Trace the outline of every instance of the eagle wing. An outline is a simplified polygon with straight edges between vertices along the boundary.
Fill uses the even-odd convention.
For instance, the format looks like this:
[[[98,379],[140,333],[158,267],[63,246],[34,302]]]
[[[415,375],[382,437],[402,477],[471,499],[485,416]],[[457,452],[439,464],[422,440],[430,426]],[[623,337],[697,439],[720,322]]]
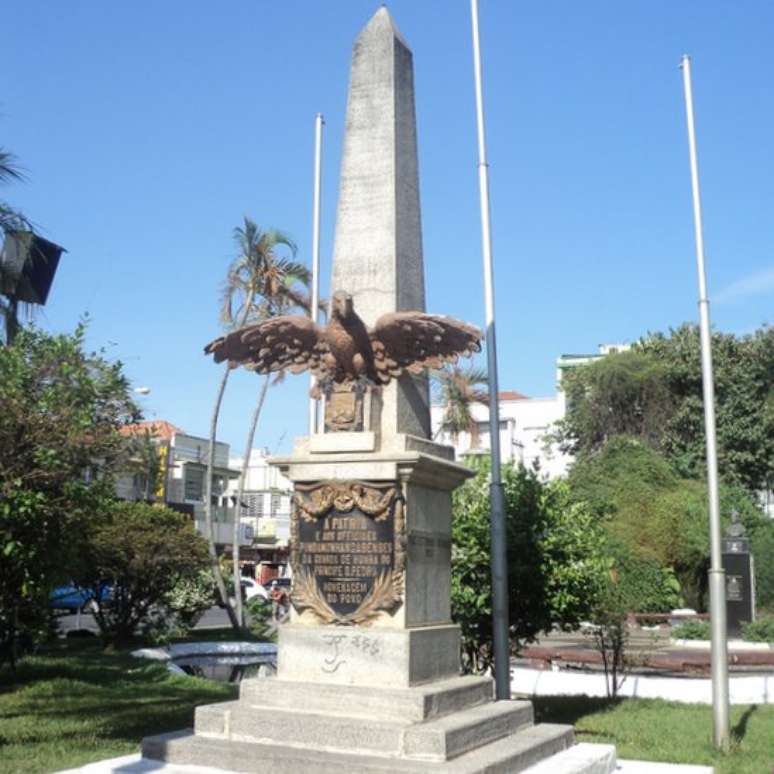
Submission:
[[[460,355],[469,356],[481,350],[481,332],[477,327],[449,317],[418,312],[398,312],[384,315],[378,319],[370,333],[376,370],[379,382],[385,384],[405,371],[416,374],[426,368],[440,368],[445,362],[455,362]]]
[[[285,315],[271,318],[245,327],[216,339],[207,345],[204,350],[206,354],[213,354],[216,363],[227,361],[233,366],[242,365],[259,373],[268,373],[285,370],[296,374],[308,369],[319,376],[324,376],[326,368],[322,358],[328,350],[321,328],[305,317],[294,315]]]

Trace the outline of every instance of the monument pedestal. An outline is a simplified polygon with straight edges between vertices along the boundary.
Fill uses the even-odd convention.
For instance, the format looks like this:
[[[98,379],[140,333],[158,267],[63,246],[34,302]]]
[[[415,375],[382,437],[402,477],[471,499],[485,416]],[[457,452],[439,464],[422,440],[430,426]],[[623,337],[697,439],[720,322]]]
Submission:
[[[488,678],[460,677],[409,688],[379,688],[308,683],[270,678],[243,681],[240,700],[197,708],[194,730],[148,738],[143,741],[143,756],[172,763],[206,765],[239,772],[271,772],[275,774],[297,774],[303,772],[346,774],[364,772],[519,772],[555,753],[567,749],[573,742],[572,727],[545,724],[532,726],[532,703],[520,701],[492,702],[492,684]]]
[[[206,765],[239,772],[270,772],[274,774],[374,772],[520,772],[574,745],[572,726],[533,723],[533,707],[529,701],[494,702],[491,678],[459,675],[460,632],[450,619],[451,490],[472,473],[450,459],[450,449],[411,436],[397,435],[366,450],[363,435],[342,433],[300,440],[292,457],[275,461],[296,486],[292,541],[295,599],[299,573],[306,573],[306,586],[289,623],[280,627],[278,672],[276,678],[250,679],[241,683],[239,700],[197,708],[194,730],[144,739],[143,756],[172,763]],[[616,761],[611,748],[602,746],[561,772],[608,774]],[[388,578],[394,590],[381,607],[372,605],[380,578]]]
[[[331,626],[302,626],[290,624],[280,628],[278,655],[278,678],[284,680],[299,680],[336,685],[386,687],[408,687],[459,675],[460,652],[459,647],[460,640],[459,627],[451,624],[407,629],[348,627],[331,630]]]

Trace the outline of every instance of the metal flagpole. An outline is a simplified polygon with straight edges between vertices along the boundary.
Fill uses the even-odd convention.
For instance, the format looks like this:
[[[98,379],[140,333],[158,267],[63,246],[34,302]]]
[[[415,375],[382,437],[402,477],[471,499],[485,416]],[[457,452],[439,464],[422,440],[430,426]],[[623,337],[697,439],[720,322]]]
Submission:
[[[702,374],[705,424],[711,555],[709,579],[711,634],[711,659],[713,706],[714,745],[719,749],[727,750],[729,746],[729,696],[725,586],[725,573],[722,567],[721,552],[721,537],[714,402],[714,392],[709,305],[706,282],[700,194],[697,161],[692,93],[690,59],[685,54],[680,61],[683,75],[686,109],[698,274]]]
[[[315,117],[315,157],[314,180],[313,219],[312,257],[311,318],[314,323],[318,323],[319,309],[319,264],[320,242],[320,203],[321,181],[321,154],[323,117],[321,113],[317,113]],[[318,423],[318,407],[319,401],[310,397],[309,408],[309,434],[317,433]],[[315,377],[311,375],[310,388],[315,386]]]
[[[491,563],[493,610],[493,631],[496,697],[499,701],[510,699],[510,669],[507,552],[505,524],[505,502],[501,476],[497,363],[494,309],[493,270],[491,240],[491,224],[489,206],[488,166],[486,155],[482,83],[477,0],[471,0],[472,25],[479,160],[478,165],[482,230],[482,245],[486,309],[486,342],[488,373],[490,444],[491,450],[491,480],[490,489],[491,511]]]

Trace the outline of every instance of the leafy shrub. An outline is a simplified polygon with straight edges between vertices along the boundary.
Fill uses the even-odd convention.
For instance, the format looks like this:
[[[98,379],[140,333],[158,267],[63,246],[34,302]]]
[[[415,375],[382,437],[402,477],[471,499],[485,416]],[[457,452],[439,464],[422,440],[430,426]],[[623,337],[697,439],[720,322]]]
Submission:
[[[569,479],[573,500],[587,503],[601,520],[610,539],[627,548],[631,554],[672,569],[680,585],[680,591],[687,606],[704,611],[708,600],[707,573],[709,566],[709,540],[706,485],[703,481],[680,478],[670,466],[666,458],[636,439],[615,436],[595,455],[578,459],[571,468]],[[774,521],[766,517],[751,496],[742,487],[725,484],[720,487],[720,503],[724,529],[728,526],[732,511],[738,512],[750,538],[756,573],[756,597],[760,608],[774,610]],[[658,605],[640,612],[652,612],[665,606]]]
[[[751,552],[754,558],[756,601],[758,608],[774,614],[774,520],[766,518],[758,518],[756,519],[745,519],[745,524],[750,540]]]
[[[630,613],[641,612],[661,612],[673,609],[680,601],[680,585],[671,569],[662,567],[657,561],[637,555],[623,543],[608,538],[605,548],[609,556],[608,562],[609,572],[593,610],[593,620],[596,625],[589,633],[603,661],[608,697],[615,698],[622,683],[629,665],[627,650],[629,638],[628,619]]]
[[[754,642],[774,643],[774,618],[766,617],[747,623],[742,626],[742,635],[744,640]]]
[[[151,634],[162,633],[167,626],[166,604],[179,584],[197,580],[208,563],[207,543],[194,532],[192,523],[184,516],[169,509],[138,502],[123,502],[114,504],[97,518],[85,541],[79,585],[97,588],[106,583],[113,585],[113,592],[109,601],[96,605],[95,618],[105,641],[121,646],[130,641],[138,628],[144,628]],[[191,619],[192,609],[182,597],[180,610]]]
[[[613,575],[618,587],[616,594],[622,605],[627,607],[626,613],[656,613],[667,612],[681,605],[680,584],[671,568],[662,566],[656,561],[638,556],[623,545],[609,540],[608,549],[613,558]]]
[[[214,579],[210,568],[201,570],[196,576],[180,578],[178,582],[162,599],[158,605],[150,609],[138,627],[143,637],[158,645],[164,645],[177,638],[184,637],[193,630],[201,617],[215,602],[217,595]]]
[[[696,640],[709,640],[711,637],[710,621],[696,620],[689,620],[672,627],[671,636],[673,639]]]
[[[166,594],[162,603],[170,613],[174,616],[179,627],[188,631],[194,628],[204,613],[215,604],[216,597],[215,590],[215,583],[211,569],[207,568],[189,577],[181,577],[175,586]]]
[[[276,639],[276,629],[270,637],[271,622],[272,620],[272,606],[271,602],[256,595],[245,601],[245,611],[248,618],[250,631],[256,636],[263,639]]]
[[[542,483],[535,473],[522,467],[503,466],[503,486],[505,495],[510,627],[515,646],[535,638],[539,632],[555,627],[574,628],[589,615],[605,572],[605,562],[601,553],[601,531],[586,505],[571,503],[565,482]],[[455,491],[453,498],[451,591],[452,617],[462,628],[462,667],[467,672],[487,669],[492,663],[492,625],[489,460],[484,458],[476,463],[476,476]]]

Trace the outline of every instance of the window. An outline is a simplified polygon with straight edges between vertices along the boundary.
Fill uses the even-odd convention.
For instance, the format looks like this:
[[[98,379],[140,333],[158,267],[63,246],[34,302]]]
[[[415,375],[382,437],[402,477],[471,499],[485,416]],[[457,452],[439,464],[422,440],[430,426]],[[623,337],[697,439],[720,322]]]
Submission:
[[[243,501],[245,508],[245,515],[254,518],[261,518],[264,514],[264,493],[251,493],[243,495]]]
[[[274,517],[276,516],[280,509],[281,503],[281,493],[271,493],[271,516]]]
[[[186,465],[185,470],[184,499],[188,501],[202,501],[204,493],[204,484],[205,470],[191,465]]]
[[[215,474],[213,476],[213,484],[212,489],[213,495],[221,495],[225,492],[226,486],[226,479],[223,475]]]

